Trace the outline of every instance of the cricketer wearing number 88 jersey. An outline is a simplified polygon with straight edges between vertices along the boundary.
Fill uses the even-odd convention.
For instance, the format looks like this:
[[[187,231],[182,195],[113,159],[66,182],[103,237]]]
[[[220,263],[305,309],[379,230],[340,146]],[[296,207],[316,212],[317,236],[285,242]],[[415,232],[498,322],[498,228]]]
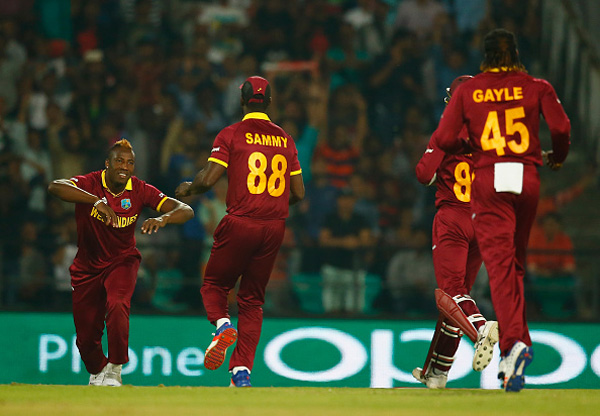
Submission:
[[[277,255],[284,237],[285,223],[290,205],[303,199],[305,191],[296,148],[293,138],[269,119],[266,110],[271,101],[271,88],[267,80],[253,75],[241,85],[241,104],[245,115],[241,121],[225,128],[217,135],[206,167],[196,175],[193,181],[180,184],[175,192],[177,196],[183,197],[208,191],[227,169],[228,187],[226,200],[227,214],[218,225],[214,233],[214,241],[201,290],[202,297],[208,320],[216,326],[214,337],[205,354],[204,367],[214,371],[224,363],[227,349],[238,341],[229,361],[229,369],[232,373],[231,385],[238,387],[251,387],[250,376],[262,326],[262,306],[265,300],[265,291]],[[237,295],[238,313],[238,329],[234,328],[229,320],[227,296],[241,276],[240,284]]]
[[[227,204],[227,214],[238,217],[247,217],[256,220],[283,220],[288,217],[290,188],[289,183],[290,177],[301,173],[294,141],[288,134],[270,120],[267,114],[260,112],[246,113],[242,121],[222,130],[215,139],[209,160],[226,168],[229,178],[240,178],[236,181],[228,180]]]
[[[440,315],[424,366],[413,371],[415,378],[431,388],[444,388],[462,333],[466,333],[476,345],[476,351],[472,367],[477,371],[483,370],[491,360],[493,348],[498,339],[497,323],[485,319],[469,294],[481,267],[482,261],[471,219],[471,187],[473,178],[471,154],[450,155],[441,150],[437,143],[437,135],[433,134],[425,151],[416,167],[417,180],[426,185],[437,185],[436,204],[437,212],[434,219],[432,234],[432,253],[437,284],[460,313],[462,320],[456,322],[444,307],[439,305]],[[472,76],[461,76],[456,79],[447,91],[450,97],[457,86]],[[465,127],[458,136],[466,142],[467,134]]]
[[[484,37],[484,60],[481,65],[482,72],[458,87],[445,110],[436,131],[439,147],[448,152],[457,152],[462,146],[457,137],[463,125],[467,125],[471,144],[476,178],[472,186],[472,206],[476,236],[489,277],[491,296],[499,324],[501,357],[499,376],[503,381],[505,390],[517,392],[523,388],[525,379],[524,370],[534,357],[525,316],[524,280],[527,243],[536,212],[540,182],[538,169],[543,159],[539,136],[540,115],[544,116],[550,131],[553,150],[545,153],[546,163],[554,170],[559,168],[569,152],[570,122],[552,86],[547,81],[529,76],[520,62],[515,35],[503,29],[495,29]]]

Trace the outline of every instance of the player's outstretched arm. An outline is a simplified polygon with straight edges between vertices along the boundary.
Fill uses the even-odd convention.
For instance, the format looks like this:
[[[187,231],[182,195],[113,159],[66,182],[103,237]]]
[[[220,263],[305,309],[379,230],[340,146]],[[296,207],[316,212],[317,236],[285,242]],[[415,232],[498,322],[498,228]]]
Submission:
[[[182,202],[172,198],[168,198],[161,207],[161,216],[145,220],[141,228],[143,234],[151,234],[156,232],[161,228],[170,223],[177,224],[182,224],[194,217],[194,211],[190,206]]]
[[[48,187],[48,192],[67,202],[87,204],[93,204],[103,219],[106,225],[117,224],[117,217],[113,210],[106,203],[104,199],[90,193],[76,186],[69,179],[57,179],[50,183]]]
[[[183,182],[175,189],[175,195],[178,199],[196,194],[204,193],[211,189],[226,170],[225,166],[209,161],[206,167],[196,174],[195,179],[191,182]]]

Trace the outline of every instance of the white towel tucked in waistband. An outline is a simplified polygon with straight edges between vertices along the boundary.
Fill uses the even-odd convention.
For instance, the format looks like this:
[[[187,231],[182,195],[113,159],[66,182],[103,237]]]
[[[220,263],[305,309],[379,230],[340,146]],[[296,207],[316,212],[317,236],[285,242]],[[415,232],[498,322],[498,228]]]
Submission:
[[[496,192],[508,192],[519,195],[522,191],[523,183],[523,164],[515,162],[504,162],[494,164],[494,185]]]

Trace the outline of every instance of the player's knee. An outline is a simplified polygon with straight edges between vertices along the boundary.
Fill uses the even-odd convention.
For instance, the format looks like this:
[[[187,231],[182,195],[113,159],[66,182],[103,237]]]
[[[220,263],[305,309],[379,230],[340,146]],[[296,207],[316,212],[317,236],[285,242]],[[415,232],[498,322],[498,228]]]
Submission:
[[[112,297],[108,297],[107,300],[107,310],[110,314],[111,311],[120,310],[128,311],[130,308],[130,299],[129,299],[125,297],[118,296],[114,296]]]
[[[237,301],[239,309],[246,309],[246,310],[258,308],[262,307],[264,303],[264,298],[254,298],[242,297],[238,296]]]

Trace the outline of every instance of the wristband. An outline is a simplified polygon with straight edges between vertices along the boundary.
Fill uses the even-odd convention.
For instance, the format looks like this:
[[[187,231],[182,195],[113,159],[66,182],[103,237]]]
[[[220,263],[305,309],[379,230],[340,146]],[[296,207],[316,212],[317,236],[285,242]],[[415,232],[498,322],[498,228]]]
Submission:
[[[92,205],[95,207],[100,203],[102,203],[107,204],[107,200],[106,197],[103,197],[99,199]]]

